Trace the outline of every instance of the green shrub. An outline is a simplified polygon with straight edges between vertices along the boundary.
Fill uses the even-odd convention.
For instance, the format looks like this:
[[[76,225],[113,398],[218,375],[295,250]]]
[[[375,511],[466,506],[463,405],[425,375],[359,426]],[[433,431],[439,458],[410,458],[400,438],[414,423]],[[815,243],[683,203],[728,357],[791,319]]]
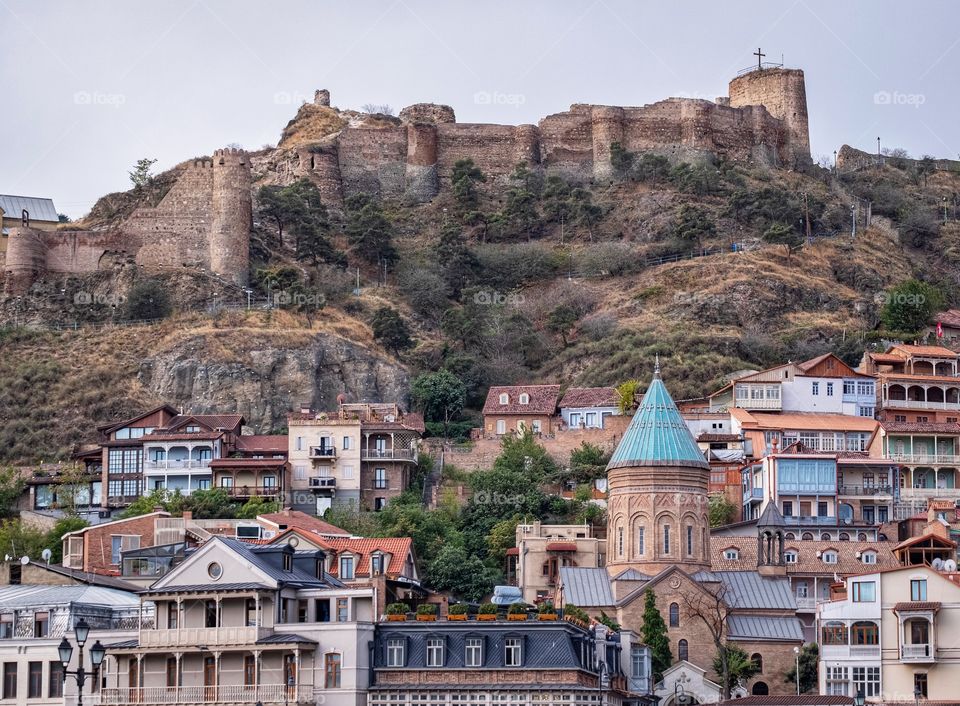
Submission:
[[[478,613],[484,615],[496,615],[498,612],[498,605],[491,603],[484,603],[478,608]]]
[[[539,605],[538,610],[538,614],[556,614],[556,609],[551,601],[544,601]]]
[[[411,608],[408,604],[400,602],[390,603],[386,608],[386,615],[405,615],[410,612]]]
[[[508,614],[513,615],[526,614],[527,610],[526,604],[519,602],[515,602],[510,605],[508,609]]]
[[[449,606],[448,614],[453,615],[467,615],[469,611],[469,608],[467,604],[456,604]]]
[[[590,621],[589,615],[584,610],[573,604],[567,604],[564,608],[564,615],[581,621],[588,624]]]
[[[437,614],[437,604],[428,603],[419,605],[417,609],[417,615],[431,616]]]

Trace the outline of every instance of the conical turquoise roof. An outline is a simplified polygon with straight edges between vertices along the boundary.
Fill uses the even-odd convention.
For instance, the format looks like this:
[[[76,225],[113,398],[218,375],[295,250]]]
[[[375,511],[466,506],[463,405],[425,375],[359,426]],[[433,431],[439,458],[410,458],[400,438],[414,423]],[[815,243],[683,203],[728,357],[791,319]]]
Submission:
[[[610,460],[606,469],[641,466],[690,466],[709,469],[709,465],[694,439],[660,377],[659,366],[633,418]]]

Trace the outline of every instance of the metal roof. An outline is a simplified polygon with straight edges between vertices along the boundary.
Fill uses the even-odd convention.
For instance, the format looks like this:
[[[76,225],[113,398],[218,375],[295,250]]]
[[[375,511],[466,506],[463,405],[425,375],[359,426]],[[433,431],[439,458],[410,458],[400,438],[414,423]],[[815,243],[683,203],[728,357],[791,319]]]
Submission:
[[[301,643],[317,644],[317,641],[298,634],[290,633],[277,633],[258,639],[256,644],[278,644]]]
[[[94,605],[118,609],[137,607],[141,604],[135,593],[100,586],[84,585],[35,585],[23,584],[0,587],[0,609],[11,609],[27,607],[51,607],[72,604]]]
[[[51,198],[30,197],[0,194],[0,206],[3,210],[5,217],[19,219],[24,208],[28,211],[31,220],[58,222],[59,218],[53,202]]]
[[[658,367],[646,392],[624,435],[611,458],[606,469],[641,466],[691,466],[706,469],[710,467],[660,377]]]
[[[266,590],[275,590],[275,587],[259,582],[243,582],[239,583],[213,584],[215,583],[182,585],[170,585],[165,587],[144,589],[141,593],[146,595],[159,594],[192,593],[205,593],[239,591]]]
[[[604,568],[568,567],[560,567],[560,575],[565,602],[580,607],[611,606],[616,604],[616,600],[612,592],[609,575]]]
[[[745,615],[729,615],[727,625],[729,639],[745,639],[803,641],[803,631],[799,619],[795,617],[780,617]]]
[[[724,589],[723,600],[734,609],[773,609],[796,610],[796,603],[787,578],[764,577],[753,571],[719,571],[711,573],[722,583]]]

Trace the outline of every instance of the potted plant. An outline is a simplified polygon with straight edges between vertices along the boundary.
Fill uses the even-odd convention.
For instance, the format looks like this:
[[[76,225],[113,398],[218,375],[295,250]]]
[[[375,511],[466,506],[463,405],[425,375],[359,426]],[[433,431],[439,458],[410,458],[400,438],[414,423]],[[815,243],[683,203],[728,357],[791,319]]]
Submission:
[[[490,603],[484,603],[479,608],[477,618],[480,621],[493,621],[497,619],[498,608],[496,604]]]
[[[523,621],[527,620],[527,608],[525,604],[520,602],[515,602],[510,605],[507,612],[507,619],[510,621]]]
[[[448,607],[447,621],[466,621],[468,618],[468,606],[465,604],[456,604]]]
[[[564,619],[567,621],[585,628],[589,626],[590,621],[589,616],[584,610],[573,604],[567,604],[564,609]]]
[[[437,616],[437,605],[428,603],[419,605],[417,609],[417,615],[416,617],[417,621],[435,621]]]
[[[538,620],[543,621],[549,621],[556,620],[558,616],[554,607],[551,601],[545,601],[538,606]]]
[[[408,604],[399,602],[389,604],[386,608],[387,620],[390,621],[405,621],[408,613],[410,612],[410,607]]]

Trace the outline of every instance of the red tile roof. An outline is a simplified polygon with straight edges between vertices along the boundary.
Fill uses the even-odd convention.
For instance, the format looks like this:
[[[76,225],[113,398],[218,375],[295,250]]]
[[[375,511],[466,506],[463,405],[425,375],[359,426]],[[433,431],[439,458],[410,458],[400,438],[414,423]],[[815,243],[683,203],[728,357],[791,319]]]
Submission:
[[[918,601],[914,602],[901,602],[894,605],[893,610],[896,612],[923,611],[938,611],[941,606],[941,602],[933,602],[925,601],[923,602]]]
[[[560,389],[560,385],[519,385],[517,386],[496,386],[490,388],[482,411],[484,415],[507,414],[527,414],[552,415],[556,412]],[[520,395],[525,393],[529,396],[529,404],[519,404]],[[500,404],[500,396],[503,392],[509,396],[507,404]]]
[[[901,363],[905,361],[904,357],[898,355],[885,353],[868,353],[869,357],[876,362],[885,363]]]
[[[919,422],[896,422],[882,421],[881,426],[888,432],[909,432],[932,433],[960,434],[960,424],[955,422],[951,423]]]
[[[951,309],[937,314],[934,318],[934,320],[939,322],[945,327],[960,328],[960,310],[956,309]]]
[[[286,454],[288,450],[288,437],[285,435],[242,435],[237,437],[236,442],[236,446],[237,450],[250,453],[261,452],[283,453]]]
[[[293,527],[316,533],[324,537],[329,536],[336,536],[349,537],[350,533],[323,520],[303,512],[289,509],[285,509],[279,512],[260,515],[257,519],[276,525],[282,529]]]
[[[891,349],[900,349],[912,355],[917,356],[958,358],[958,354],[951,350],[941,346],[914,345],[908,344],[897,344]]]
[[[577,552],[577,546],[575,542],[551,542],[546,544],[546,551]]]
[[[798,562],[786,564],[787,575],[810,575],[857,574],[871,572],[901,566],[893,553],[893,544],[889,542],[866,542],[837,539],[837,529],[830,529],[832,540],[814,540],[786,539],[784,547],[785,551],[796,551]],[[711,563],[713,571],[756,571],[758,564],[757,554],[758,546],[756,536],[712,536],[711,541]],[[872,550],[877,554],[875,564],[865,564],[856,554]],[[817,554],[829,550],[837,551],[837,563],[825,563]],[[725,559],[724,552],[732,547],[738,550],[738,559]],[[803,532],[791,529],[799,538]]]
[[[616,389],[609,387],[590,387],[586,388],[572,387],[567,390],[559,403],[559,407],[564,408],[601,407],[616,407],[618,398]]]
[[[337,555],[345,553],[351,553],[357,557],[354,563],[356,577],[370,576],[370,555],[378,551],[390,555],[390,561],[384,572],[388,577],[395,578],[403,575],[407,560],[412,554],[412,539],[408,537],[400,538],[331,538],[322,540],[324,546]],[[335,560],[331,565],[330,573],[334,576],[338,576],[339,566],[339,561]]]

